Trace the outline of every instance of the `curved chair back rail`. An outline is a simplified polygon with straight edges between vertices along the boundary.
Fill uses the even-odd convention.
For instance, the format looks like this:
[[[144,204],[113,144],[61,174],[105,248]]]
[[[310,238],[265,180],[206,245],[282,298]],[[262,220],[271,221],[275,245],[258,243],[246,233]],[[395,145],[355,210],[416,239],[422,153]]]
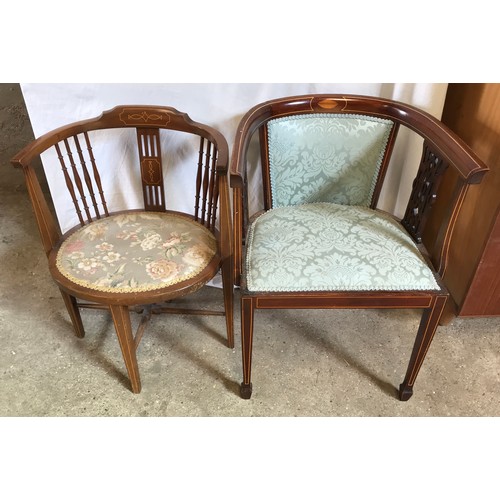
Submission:
[[[400,102],[370,96],[317,94],[279,98],[256,105],[243,116],[237,130],[232,153],[230,174],[233,191],[233,244],[235,260],[235,283],[241,286],[241,315],[243,378],[239,394],[248,399],[252,394],[251,373],[254,314],[256,309],[313,308],[415,308],[424,310],[405,378],[399,389],[400,400],[408,400],[413,392],[413,386],[435,332],[448,296],[441,278],[446,269],[447,255],[455,221],[469,185],[481,182],[488,168],[465,143],[438,120],[424,111]],[[408,128],[423,138],[423,154],[402,221],[377,209],[377,202],[400,126]],[[247,186],[246,157],[251,138],[257,131],[260,143],[264,210],[256,214],[249,213]],[[459,173],[457,184],[453,187],[450,205],[439,223],[432,228],[434,239],[429,238],[428,217],[438,192],[443,173],[450,167]]]
[[[79,308],[106,308],[111,311],[133,391],[138,393],[141,388],[136,353],[147,320],[152,312],[201,312],[168,308],[157,305],[196,291],[222,270],[224,309],[215,313],[225,315],[228,345],[233,346],[233,278],[231,219],[228,176],[228,144],[222,134],[210,126],[192,121],[188,115],[171,107],[134,105],[121,105],[102,113],[99,117],[68,124],[43,135],[28,145],[11,160],[13,166],[22,168],[51,273],[60,290],[77,336],[84,337],[84,330]],[[142,209],[116,211],[109,203],[101,176],[110,166],[101,164],[92,142],[100,131],[119,128],[135,130],[136,153],[128,164],[136,167],[140,174],[131,177],[140,180],[144,204]],[[195,193],[192,213],[180,213],[169,209],[167,191],[178,187],[165,183],[161,133],[180,132],[200,139],[192,185]],[[38,180],[33,162],[50,149],[52,154],[45,168],[57,167],[69,194],[78,225],[67,231],[61,231]],[[149,311],[135,336],[131,333],[129,308]]]
[[[227,141],[221,133],[212,127],[193,121],[187,114],[179,111],[172,107],[145,105],[121,105],[105,111],[98,117],[80,121],[62,126],[41,136],[21,150],[11,161],[16,166],[26,165],[43,152],[50,147],[61,141],[77,134],[95,130],[129,127],[140,128],[160,128],[196,134],[210,141],[219,145],[219,152],[217,167],[225,171],[228,163],[228,152]]]
[[[272,100],[256,105],[245,114],[238,125],[232,151],[230,175],[233,192],[233,209],[235,268],[235,283],[239,284],[243,256],[240,252],[246,232],[246,228],[250,217],[245,196],[246,156],[251,137],[258,129],[261,143],[261,161],[263,169],[263,197],[265,210],[271,207],[271,181],[269,177],[267,142],[267,123],[274,119],[300,115],[313,114],[363,115],[391,120],[394,126],[387,145],[382,167],[379,172],[372,200],[372,208],[376,205],[400,125],[406,127],[424,139],[422,158],[402,223],[416,242],[421,244],[429,213],[443,174],[449,166],[459,173],[459,180],[453,193],[449,209],[436,232],[435,245],[427,250],[436,269],[442,275],[446,268],[446,260],[453,226],[469,185],[480,183],[488,168],[460,138],[441,122],[427,112],[413,106],[391,100],[368,96],[351,95],[319,94],[287,97]]]
[[[180,131],[200,136],[200,143],[196,183],[196,197],[193,214],[195,218],[214,230],[220,192],[226,204],[228,157],[227,142],[220,132],[208,126],[192,121],[188,115],[168,106],[119,106],[104,112],[99,117],[66,125],[45,134],[28,145],[11,160],[13,165],[24,169],[29,188],[33,191],[34,206],[39,226],[43,229],[42,239],[47,254],[57,243],[62,236],[41,195],[36,174],[30,166],[32,160],[51,148],[55,149],[66,184],[81,226],[109,213],[101,182],[99,159],[94,157],[90,132],[114,128],[135,128],[137,132],[137,144],[142,172],[144,203],[146,210],[162,210],[166,209],[163,176],[162,154],[159,139],[160,129]],[[223,241],[224,254],[230,253],[230,242]],[[222,216],[221,221],[227,222],[227,216]]]
[[[425,139],[436,152],[457,169],[461,177],[465,179],[470,183],[478,183],[488,168],[466,144],[444,124],[428,113],[418,108],[401,102],[369,96],[353,95],[322,94],[288,97],[271,100],[255,106],[247,112],[241,120],[235,136],[231,166],[231,187],[241,187],[243,167],[245,160],[245,156],[249,141],[254,132],[268,121],[274,118],[305,113],[318,113],[361,114],[389,119],[412,130]]]

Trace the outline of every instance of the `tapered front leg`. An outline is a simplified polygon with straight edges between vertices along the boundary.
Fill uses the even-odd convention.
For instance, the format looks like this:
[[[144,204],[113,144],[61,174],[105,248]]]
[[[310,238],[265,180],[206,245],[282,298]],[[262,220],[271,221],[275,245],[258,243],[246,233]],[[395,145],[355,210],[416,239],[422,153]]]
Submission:
[[[251,297],[246,296],[242,296],[241,301],[241,332],[242,354],[243,376],[243,381],[240,387],[240,396],[244,399],[250,399],[252,394],[251,371],[253,333],[254,301]]]
[[[416,338],[405,378],[399,389],[399,397],[401,401],[405,401],[409,400],[413,393],[413,386],[431,343],[436,330],[447,299],[447,295],[442,295],[433,297],[430,308],[424,310]]]
[[[110,306],[110,309],[118,339],[131,384],[132,392],[135,393],[140,393],[141,389],[141,385],[136,354],[136,347],[131,327],[130,316],[129,310],[127,306]]]
[[[221,267],[222,272],[223,290],[225,312],[227,336],[227,343],[229,348],[234,348],[234,295],[232,262],[231,258],[226,258]]]
[[[60,291],[73,326],[75,335],[79,338],[83,338],[85,335],[85,333],[81,317],[76,298],[74,296],[67,294],[64,290],[60,289]]]

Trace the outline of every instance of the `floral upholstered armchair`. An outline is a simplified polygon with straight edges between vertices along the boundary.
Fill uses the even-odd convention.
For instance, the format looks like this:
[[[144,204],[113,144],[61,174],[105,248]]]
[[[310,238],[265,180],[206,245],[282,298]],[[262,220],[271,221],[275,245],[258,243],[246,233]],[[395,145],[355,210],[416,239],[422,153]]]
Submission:
[[[222,269],[224,310],[217,313],[225,314],[228,346],[233,347],[233,277],[231,243],[231,220],[227,172],[228,148],[225,138],[213,128],[192,121],[187,115],[169,107],[151,106],[118,106],[96,118],[70,124],[43,135],[25,148],[12,161],[14,166],[22,168],[52,275],[59,288],[77,336],[84,337],[80,308],[108,308],[112,316],[133,392],[138,393],[141,389],[137,357],[137,350],[147,322],[153,312],[179,312],[164,303],[198,290]],[[192,213],[183,213],[169,209],[167,193],[181,190],[182,186],[167,184],[162,146],[165,134],[184,134],[187,141],[199,150],[192,180],[193,208]],[[128,164],[135,168],[132,178],[137,180],[142,191],[142,208],[118,212],[111,201],[125,195],[116,192],[116,187],[102,183],[102,173],[116,170],[114,158],[102,165],[94,151],[94,144],[104,140],[100,134],[111,130],[118,131],[120,155],[127,156]],[[72,229],[61,231],[41,188],[32,164],[42,153],[52,152],[52,162],[45,158],[45,169],[57,169],[69,194],[69,202],[76,224]],[[135,336],[131,331],[130,310],[142,312],[143,316]],[[200,312],[183,309],[183,313]]]
[[[239,394],[245,399],[252,395],[251,373],[254,315],[256,309],[314,308],[416,308],[424,311],[405,378],[399,389],[400,400],[408,400],[413,392],[413,386],[436,329],[448,295],[440,277],[446,268],[447,253],[455,219],[468,186],[480,182],[487,168],[461,140],[431,115],[402,103],[368,96],[305,95],[278,99],[256,105],[242,118],[236,134],[231,163],[231,184],[233,188],[235,281],[241,288],[241,315],[243,378]],[[403,125],[424,138],[422,158],[403,220],[376,208],[398,132]],[[456,169],[459,175],[450,206],[435,232],[433,247],[426,249],[422,242],[427,220],[443,174],[447,168]],[[247,152],[251,137],[259,131],[264,210],[255,214],[249,213],[248,198]]]

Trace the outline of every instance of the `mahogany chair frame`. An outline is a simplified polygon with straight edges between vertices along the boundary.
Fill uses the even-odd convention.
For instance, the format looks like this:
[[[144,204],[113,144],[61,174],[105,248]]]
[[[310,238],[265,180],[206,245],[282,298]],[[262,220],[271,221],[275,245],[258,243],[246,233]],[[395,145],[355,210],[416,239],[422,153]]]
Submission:
[[[212,127],[192,121],[188,115],[170,107],[135,105],[123,105],[104,112],[98,117],[66,125],[45,134],[28,145],[10,161],[13,165],[22,169],[51,273],[59,288],[73,325],[76,336],[83,339],[85,333],[80,312],[81,308],[110,309],[133,392],[140,393],[141,387],[137,358],[137,350],[147,322],[152,313],[214,314],[225,315],[228,347],[234,347],[233,324],[233,271],[231,229],[231,214],[228,181],[228,145],[223,135]],[[145,211],[178,213],[166,209],[162,157],[159,136],[161,130],[172,130],[200,136],[200,148],[196,184],[196,198],[194,210],[190,217],[211,231],[217,239],[217,252],[206,268],[194,277],[164,288],[148,291],[113,293],[95,290],[76,284],[61,274],[55,264],[58,249],[67,236],[80,227],[113,214],[108,208],[100,177],[98,162],[93,153],[89,132],[118,128],[136,129]],[[55,147],[66,183],[80,222],[78,226],[62,234],[41,187],[32,163],[44,152]],[[222,273],[223,285],[224,311],[173,308],[163,303],[196,291],[216,275],[220,268]],[[143,313],[137,332],[133,335],[129,311]],[[85,147],[90,158],[86,163],[82,152]],[[61,151],[67,153],[69,160],[64,161]],[[90,196],[84,196],[84,185]],[[70,142],[76,146],[76,151],[71,149]]]
[[[454,225],[469,185],[480,183],[488,168],[461,139],[433,116],[415,107],[387,99],[357,95],[312,94],[271,100],[257,105],[248,111],[241,120],[236,133],[231,160],[231,186],[233,190],[233,214],[235,269],[235,284],[241,287],[241,323],[243,378],[240,388],[241,398],[248,399],[252,395],[251,372],[254,311],[258,309],[324,309],[361,308],[422,309],[422,316],[405,377],[399,388],[399,399],[405,402],[413,395],[413,386],[432,340],[448,297],[448,293],[441,279],[446,268],[449,247]],[[249,217],[246,168],[248,147],[253,133],[259,131],[262,170],[264,211],[271,209],[271,196],[267,141],[267,121],[279,117],[314,113],[333,113],[371,116],[391,120],[394,124],[369,208],[375,209],[400,125],[406,127],[424,138],[422,157],[405,213],[401,223],[415,242],[434,273],[440,289],[432,291],[396,291],[294,292],[250,292],[246,287],[244,268],[244,244],[248,224],[256,215]],[[453,168],[459,173],[457,184],[453,190],[452,200],[435,232],[435,237],[427,249],[423,243],[428,217],[443,174],[447,168]]]

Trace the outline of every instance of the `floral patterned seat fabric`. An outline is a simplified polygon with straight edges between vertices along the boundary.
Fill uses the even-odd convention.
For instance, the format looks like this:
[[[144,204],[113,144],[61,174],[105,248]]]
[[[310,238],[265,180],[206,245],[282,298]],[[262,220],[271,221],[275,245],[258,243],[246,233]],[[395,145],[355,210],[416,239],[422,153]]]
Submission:
[[[58,251],[56,263],[58,269],[65,277],[78,284],[94,290],[120,293],[153,290],[166,287],[193,277],[203,270],[216,254],[217,244],[214,236],[210,231],[198,223],[187,217],[169,213],[143,212],[132,212],[125,214],[113,215],[85,226],[70,235],[63,243]]]
[[[402,226],[389,216],[366,207],[341,205],[332,203],[315,203],[273,209],[263,214],[254,221],[249,230],[246,264],[247,286],[250,292],[345,291],[434,290],[439,288],[432,273],[415,245]]]

